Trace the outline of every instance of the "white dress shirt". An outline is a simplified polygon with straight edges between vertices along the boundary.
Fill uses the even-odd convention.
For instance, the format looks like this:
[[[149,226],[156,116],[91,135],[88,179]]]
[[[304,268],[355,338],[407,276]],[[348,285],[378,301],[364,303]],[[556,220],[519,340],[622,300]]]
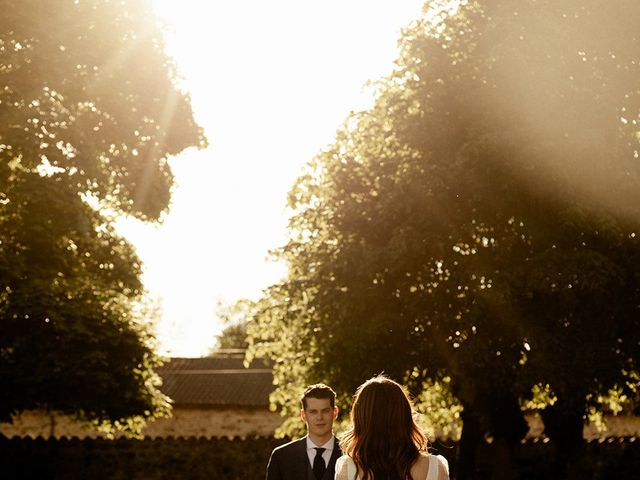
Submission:
[[[326,443],[322,445],[315,445],[307,435],[306,442],[307,452],[310,464],[313,465],[313,462],[316,455],[316,450],[314,449],[318,447],[322,448],[326,448],[322,455],[325,462],[325,466],[328,466],[332,453],[334,447],[335,437],[332,435],[330,439]]]

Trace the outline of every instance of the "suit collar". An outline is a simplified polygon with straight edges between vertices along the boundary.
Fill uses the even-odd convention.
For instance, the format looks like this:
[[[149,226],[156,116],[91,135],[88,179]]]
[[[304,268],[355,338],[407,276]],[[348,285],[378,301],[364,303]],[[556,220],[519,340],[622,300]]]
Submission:
[[[336,436],[332,434],[331,438],[321,445],[317,445],[310,439],[308,435],[304,437],[305,439],[305,446],[307,449],[312,448],[320,447],[329,448],[332,450],[336,448],[337,441]]]

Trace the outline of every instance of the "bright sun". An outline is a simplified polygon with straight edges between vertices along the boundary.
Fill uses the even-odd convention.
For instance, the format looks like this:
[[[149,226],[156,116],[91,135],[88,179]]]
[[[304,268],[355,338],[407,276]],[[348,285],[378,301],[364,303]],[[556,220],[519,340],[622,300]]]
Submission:
[[[137,247],[145,266],[144,282],[151,295],[158,300],[163,311],[157,327],[161,353],[176,356],[199,356],[213,346],[215,336],[223,327],[215,314],[218,301],[228,304],[240,298],[256,298],[262,289],[284,275],[284,267],[264,261],[268,250],[284,243],[286,223],[285,206],[286,194],[306,161],[332,140],[335,131],[350,111],[364,108],[371,103],[370,93],[362,89],[365,82],[389,73],[397,53],[396,44],[401,28],[420,15],[422,0],[328,0],[320,2],[242,0],[206,2],[201,0],[153,0],[154,7],[168,26],[166,37],[168,53],[174,57],[182,77],[181,85],[190,92],[197,121],[204,127],[212,147],[202,152],[189,151],[170,161],[176,177],[171,210],[161,227],[143,226],[127,220],[120,229]]]

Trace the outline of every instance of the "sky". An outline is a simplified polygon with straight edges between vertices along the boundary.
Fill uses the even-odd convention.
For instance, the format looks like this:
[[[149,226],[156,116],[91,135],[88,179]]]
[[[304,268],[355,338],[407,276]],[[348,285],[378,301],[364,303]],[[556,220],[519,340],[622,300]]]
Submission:
[[[143,283],[162,313],[155,326],[161,355],[191,357],[205,355],[214,345],[216,335],[225,327],[218,317],[219,304],[229,305],[242,298],[258,299],[262,290],[285,275],[285,267],[268,260],[268,251],[286,243],[286,196],[305,163],[329,143],[349,112],[361,110],[372,104],[372,91],[364,85],[391,72],[401,28],[420,15],[423,0],[325,0],[321,2],[298,0],[151,0],[159,16],[167,25],[165,32],[167,50],[178,66],[181,87],[190,93],[196,121],[203,127],[211,145],[205,150],[188,150],[169,161],[176,178],[170,209],[160,225],[145,225],[132,220],[121,220],[119,230],[135,245],[144,264]]]

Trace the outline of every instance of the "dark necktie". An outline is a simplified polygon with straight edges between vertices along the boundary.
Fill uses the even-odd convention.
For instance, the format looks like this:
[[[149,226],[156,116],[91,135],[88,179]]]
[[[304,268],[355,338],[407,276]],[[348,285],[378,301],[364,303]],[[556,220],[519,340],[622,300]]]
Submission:
[[[322,455],[326,448],[315,447],[316,453],[313,463],[313,471],[315,476],[317,480],[321,480],[326,470],[326,466]]]

